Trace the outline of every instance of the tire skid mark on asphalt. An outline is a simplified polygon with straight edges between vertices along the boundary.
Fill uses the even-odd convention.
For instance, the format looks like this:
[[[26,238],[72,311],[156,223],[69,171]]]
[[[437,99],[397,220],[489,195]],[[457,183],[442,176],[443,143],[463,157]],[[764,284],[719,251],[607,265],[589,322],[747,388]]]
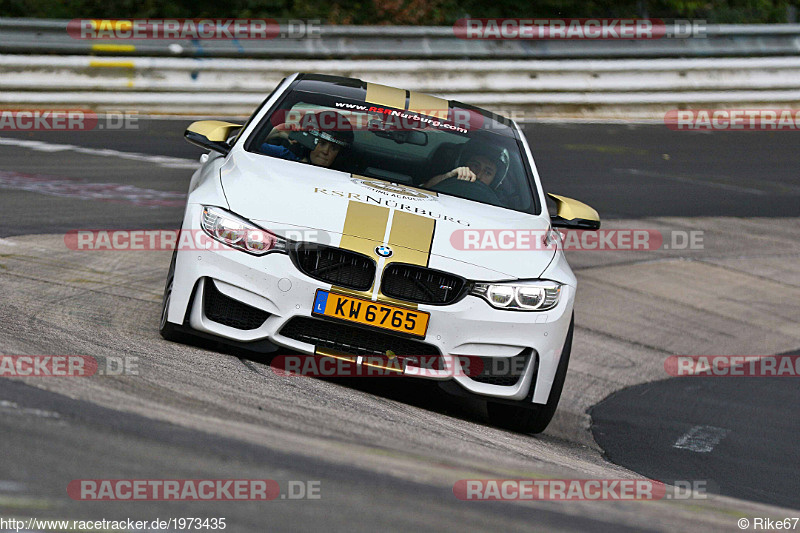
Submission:
[[[749,255],[745,256],[725,257],[713,257],[697,259],[698,262],[724,270],[731,273],[749,275],[757,278],[761,278],[761,276],[723,264],[715,263],[714,259],[720,260],[731,259],[751,259],[755,257],[768,258],[775,258],[796,259],[800,260],[800,254],[792,253],[788,254],[779,254],[760,256],[753,256]],[[800,287],[800,285],[782,280],[773,278],[768,281],[794,289]]]
[[[247,368],[253,372],[257,374],[262,375],[254,366],[253,363],[247,360],[240,357],[237,359]]]
[[[592,281],[638,296],[655,301],[662,302],[663,314],[679,317],[689,311],[715,319],[718,323],[733,322],[741,323],[743,327],[748,327],[753,323],[736,313],[732,314],[727,306],[716,308],[704,307],[702,298],[695,300],[688,300],[676,292],[659,291],[649,286],[638,288],[631,285],[627,280],[617,279],[609,279],[609,275],[590,273],[585,276]],[[718,270],[730,273],[739,278],[746,279],[752,286],[760,286],[763,290],[776,287],[798,291],[796,286],[769,279],[743,271],[723,267],[711,262],[691,259],[675,261],[688,263],[682,270],[687,273],[692,267],[701,267],[710,271],[701,273],[709,280],[718,279],[714,271]],[[757,324],[763,331],[778,335],[800,335],[800,329],[793,327],[781,329],[780,325],[770,321]],[[774,313],[773,318],[784,317],[784,324],[789,323],[794,326],[793,319],[796,314],[795,310],[797,306],[788,306],[782,301],[780,310],[770,310]],[[732,298],[726,294],[714,295],[713,290],[710,294],[718,298],[719,302],[728,302],[735,305],[742,304],[741,300]],[[732,339],[738,337],[738,332],[719,330],[714,330],[715,334]],[[661,284],[668,288],[669,279],[662,279]],[[683,334],[690,335],[691,331]]]
[[[81,253],[64,248],[59,248],[63,243],[63,234],[47,235],[46,237],[58,239],[57,247],[50,247],[32,246],[23,240],[26,245],[23,252],[15,253],[8,253],[0,254],[4,258],[11,258],[30,263],[47,266],[51,266],[61,271],[66,270],[77,272],[96,274],[106,277],[118,277],[122,279],[130,279],[130,273],[119,274],[108,268],[100,268],[73,262],[65,265],[65,258],[81,258]],[[106,251],[94,252],[95,257],[106,258],[110,257],[121,258],[124,252]],[[169,251],[153,253],[161,253],[164,258]],[[10,243],[19,244],[9,239],[6,240]],[[126,263],[123,259],[116,263]],[[25,239],[25,236],[13,238]]]
[[[708,187],[729,191],[761,196],[766,196],[774,193],[769,191],[717,181],[709,181],[707,176],[701,176],[695,177],[667,174],[660,172],[644,171],[639,169],[621,168],[612,169],[613,173],[656,178],[683,183]],[[800,194],[800,188],[788,186],[781,186],[780,194]]]
[[[603,264],[591,265],[576,267],[572,267],[573,272],[590,272],[593,270],[597,270],[612,267],[621,267],[641,265],[645,264],[664,263],[674,262],[680,260],[674,257],[670,257],[668,258],[651,258],[616,262],[612,264]],[[567,252],[568,260],[571,255]],[[691,260],[689,259],[680,259],[683,260]]]
[[[36,251],[28,251],[28,254],[0,254],[0,258],[13,260],[23,263],[25,267],[35,266],[49,267],[64,273],[68,272],[78,275],[94,276],[98,279],[74,278],[67,280],[55,280],[45,274],[38,276],[5,269],[1,274],[82,290],[112,294],[101,289],[101,287],[110,288],[123,288],[132,289],[126,294],[113,294],[117,296],[134,299],[150,303],[154,301],[160,301],[162,291],[157,291],[146,278],[138,279],[131,279],[130,273],[118,273],[110,269],[99,269],[73,263],[67,263],[64,255],[58,254],[54,255],[49,251],[50,257],[45,258],[32,255]],[[150,292],[151,300],[132,295]],[[87,283],[99,284],[101,286],[96,288],[86,288]]]
[[[653,345],[649,345],[638,341],[620,336],[613,333],[585,326],[575,325],[576,329],[583,330],[608,339],[628,345],[646,349],[649,350],[662,353],[666,355],[675,355],[670,351]]]
[[[146,299],[131,295],[124,295],[113,293],[97,288],[91,288],[76,286],[70,283],[38,278],[38,277],[15,273],[7,271],[4,271],[0,274],[27,280],[39,282],[53,286],[64,287],[78,291],[80,293],[73,296],[80,296],[87,293],[96,293],[153,304],[158,303],[155,299]],[[132,289],[138,289],[138,287],[129,285],[112,283],[107,283],[106,287],[117,287],[126,286]]]
[[[709,310],[689,304],[685,302],[667,297],[662,295],[656,295],[641,289],[634,288],[629,285],[614,282],[603,279],[603,283],[608,286],[623,290],[629,291],[641,296],[646,296],[663,300],[674,305],[685,306],[694,311],[709,313]],[[672,259],[667,261],[651,261],[640,263],[636,263],[636,265],[659,262],[664,263],[669,263],[670,261],[679,263],[689,261],[706,264],[710,267],[717,267],[712,263],[707,263],[700,261],[696,261],[692,259]],[[747,273],[736,272],[741,275]]]

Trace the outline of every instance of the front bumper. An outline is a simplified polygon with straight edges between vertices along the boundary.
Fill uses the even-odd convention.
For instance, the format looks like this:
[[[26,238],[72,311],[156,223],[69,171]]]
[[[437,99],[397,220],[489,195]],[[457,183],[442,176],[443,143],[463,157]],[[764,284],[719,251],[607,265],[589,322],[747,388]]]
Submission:
[[[331,290],[330,285],[307,276],[297,269],[286,253],[272,253],[258,257],[234,250],[178,250],[173,290],[167,317],[170,323],[186,324],[195,330],[222,340],[251,343],[267,340],[276,345],[305,353],[324,353],[317,345],[284,335],[282,330],[292,320],[299,317],[310,320],[312,306],[317,289]],[[546,403],[570,323],[575,291],[573,286],[564,285],[559,303],[554,309],[543,312],[527,312],[496,310],[479,297],[467,296],[454,304],[443,306],[419,305],[418,310],[431,313],[426,337],[418,341],[422,349],[429,347],[440,354],[456,356],[477,356],[487,360],[528,356],[518,380],[511,384],[496,384],[497,380],[482,379],[449,368],[440,372],[427,370],[423,376],[432,379],[451,379],[469,392],[488,397]],[[253,308],[255,318],[248,316],[245,322],[220,319],[219,314],[209,312],[208,300],[209,292]],[[184,229],[198,230],[200,206],[190,205],[187,210]],[[458,359],[444,358],[451,364]],[[408,375],[421,375],[412,371]]]

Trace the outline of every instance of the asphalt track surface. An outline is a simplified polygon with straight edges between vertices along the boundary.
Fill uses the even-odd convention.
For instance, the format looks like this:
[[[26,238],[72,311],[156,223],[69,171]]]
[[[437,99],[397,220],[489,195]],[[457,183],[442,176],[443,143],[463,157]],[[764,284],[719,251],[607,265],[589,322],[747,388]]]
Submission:
[[[604,218],[681,217],[795,217],[800,215],[800,186],[796,171],[796,136],[791,132],[730,132],[717,134],[672,131],[660,125],[580,124],[528,124],[525,128],[546,190],[580,199],[596,208]],[[83,201],[46,201],[22,192],[3,191],[5,215],[15,222],[0,227],[0,236],[66,231],[78,228],[160,228],[174,226],[181,216],[182,208],[119,210],[115,204],[96,203],[88,210]],[[33,141],[188,159],[197,159],[201,150],[182,140],[182,133],[189,120],[140,120],[137,130],[69,132],[2,132],[1,138]],[[143,188],[184,193],[189,171],[164,167],[158,172],[142,172],[141,161],[93,156],[97,161],[83,167],[74,164],[62,165],[58,160],[44,164],[28,150],[15,150],[13,144],[3,147],[3,169],[101,182],[121,182]],[[66,160],[87,156],[63,151]]]
[[[795,478],[797,430],[797,381],[720,380],[704,388],[701,378],[664,380],[620,390],[592,410],[597,450],[584,428],[566,418],[567,431],[526,437],[496,429],[487,424],[483,407],[446,396],[428,383],[404,380],[322,380],[276,376],[265,360],[251,354],[164,342],[156,333],[159,299],[170,255],[158,252],[143,258],[104,253],[80,255],[63,248],[63,232],[75,229],[175,229],[183,211],[180,200],[200,151],[181,140],[186,120],[140,120],[138,131],[0,133],[0,354],[84,354],[137,358],[139,374],[70,380],[0,379],[0,508],[4,516],[66,518],[164,518],[178,516],[227,517],[232,531],[295,530],[299,528],[421,530],[536,530],[597,531],[714,529],[731,532],[737,516],[783,516],[780,509],[759,506],[749,501],[800,509]],[[525,127],[546,189],[593,204],[604,218],[641,220],[653,217],[764,217],[754,228],[797,226],[800,186],[796,172],[796,139],[792,133],[675,133],[660,125],[538,124]],[[680,502],[460,502],[452,494],[454,480],[476,478],[630,478],[636,472],[662,481],[704,479],[711,492],[736,497]],[[322,498],[317,500],[258,502],[72,502],[64,493],[72,479],[133,479],[276,479],[284,492],[292,480],[320,481]],[[708,456],[666,449],[683,430],[703,423],[727,427],[730,433]],[[576,368],[564,392],[581,388],[580,354],[574,353]],[[579,276],[606,260],[573,261]],[[790,345],[796,336],[790,325],[780,346]],[[88,200],[80,190],[92,190],[98,196]],[[764,479],[776,480],[771,490],[764,490]]]
[[[770,378],[754,377],[734,379],[720,379],[713,377],[676,378],[676,379],[644,384],[619,391],[592,409],[593,435],[611,461],[624,465],[653,479],[658,479],[667,483],[700,477],[704,478],[711,490],[731,496],[800,509],[800,477],[788,472],[789,465],[800,465],[800,449],[796,446],[797,420],[791,413],[797,406],[798,387],[791,378],[776,377]],[[735,438],[724,437],[710,452],[698,452],[674,445],[683,436],[697,426],[704,428],[722,428]]]

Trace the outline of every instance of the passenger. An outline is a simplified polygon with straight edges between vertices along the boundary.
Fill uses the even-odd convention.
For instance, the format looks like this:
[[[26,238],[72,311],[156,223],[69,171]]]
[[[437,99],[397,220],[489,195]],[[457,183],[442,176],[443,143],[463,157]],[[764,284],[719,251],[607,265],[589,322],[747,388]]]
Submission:
[[[353,139],[352,124],[342,115],[333,111],[323,111],[304,117],[303,124],[281,124],[274,127],[259,150],[264,154],[290,160],[311,163],[318,166],[329,168],[333,165],[339,154],[345,151],[352,145]],[[307,145],[297,140],[293,132],[310,134],[310,141]]]

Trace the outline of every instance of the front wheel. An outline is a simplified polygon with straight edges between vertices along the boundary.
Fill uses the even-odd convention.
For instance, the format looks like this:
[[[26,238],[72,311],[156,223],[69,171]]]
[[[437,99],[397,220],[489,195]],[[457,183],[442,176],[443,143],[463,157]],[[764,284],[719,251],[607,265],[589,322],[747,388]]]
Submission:
[[[492,402],[488,402],[487,407],[490,423],[506,429],[523,433],[540,433],[544,431],[553,417],[559,402],[566,376],[571,349],[574,326],[574,315],[573,315],[549,396],[546,404],[532,404],[527,401],[519,402],[521,405],[512,405]],[[536,384],[532,383],[531,388]]]

